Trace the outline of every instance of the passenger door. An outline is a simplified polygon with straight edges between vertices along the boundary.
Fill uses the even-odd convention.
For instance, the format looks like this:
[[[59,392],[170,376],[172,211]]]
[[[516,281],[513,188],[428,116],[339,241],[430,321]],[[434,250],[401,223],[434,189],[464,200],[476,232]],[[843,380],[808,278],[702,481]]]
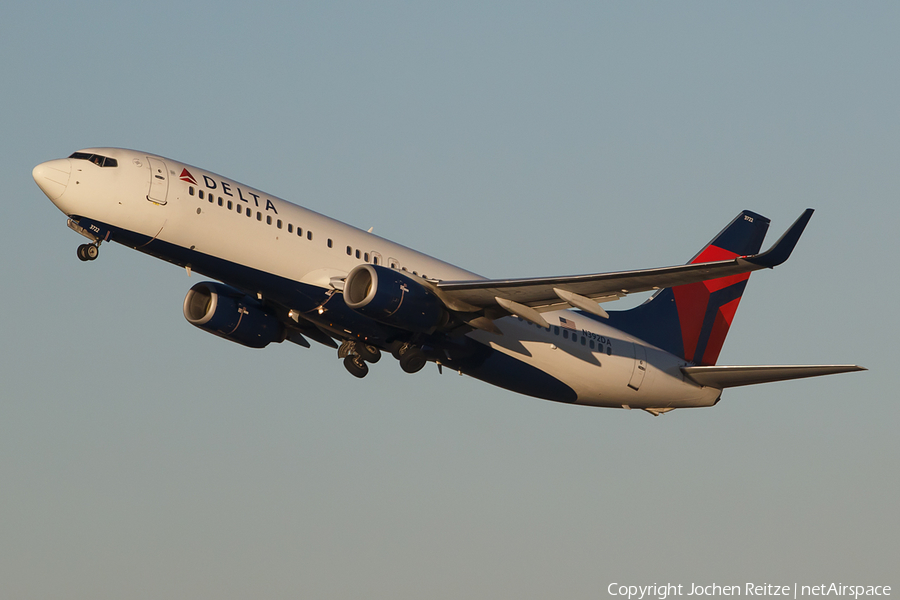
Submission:
[[[148,157],[150,169],[150,178],[149,189],[147,197],[148,200],[157,204],[165,205],[167,201],[168,183],[168,174],[166,166],[162,160],[152,157]]]

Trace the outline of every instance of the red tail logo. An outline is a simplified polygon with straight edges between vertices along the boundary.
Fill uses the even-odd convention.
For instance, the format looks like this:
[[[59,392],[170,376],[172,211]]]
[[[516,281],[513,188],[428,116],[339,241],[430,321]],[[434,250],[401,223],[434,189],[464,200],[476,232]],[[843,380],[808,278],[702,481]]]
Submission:
[[[180,176],[180,179],[186,182],[191,183],[195,185],[198,185],[196,180],[189,171],[184,167]]]
[[[697,365],[715,365],[749,278],[749,272],[736,275],[662,289],[645,303],[627,311],[610,311],[610,324]],[[689,264],[732,260],[740,256],[749,256],[758,253],[769,224],[769,219],[749,211],[743,211],[693,258]]]
[[[681,327],[684,355],[686,359],[701,365],[714,365],[722,348],[750,273],[736,275],[687,285],[677,286],[672,289],[674,295]],[[691,262],[695,263],[734,259],[738,254],[713,246],[709,246]]]

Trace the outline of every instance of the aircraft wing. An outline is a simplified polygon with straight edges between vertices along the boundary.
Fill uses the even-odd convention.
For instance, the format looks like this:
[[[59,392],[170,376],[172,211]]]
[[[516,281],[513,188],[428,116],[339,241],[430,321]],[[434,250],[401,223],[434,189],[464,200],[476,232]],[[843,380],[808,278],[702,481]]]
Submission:
[[[437,294],[450,309],[461,312],[474,312],[498,307],[500,314],[510,313],[518,315],[541,326],[548,326],[538,313],[564,308],[576,307],[601,316],[608,316],[598,303],[617,299],[628,294],[653,290],[743,274],[760,269],[778,266],[787,260],[813,213],[813,209],[807,209],[768,251],[759,254],[726,260],[649,269],[573,276],[520,279],[457,281],[442,281],[435,284]]]

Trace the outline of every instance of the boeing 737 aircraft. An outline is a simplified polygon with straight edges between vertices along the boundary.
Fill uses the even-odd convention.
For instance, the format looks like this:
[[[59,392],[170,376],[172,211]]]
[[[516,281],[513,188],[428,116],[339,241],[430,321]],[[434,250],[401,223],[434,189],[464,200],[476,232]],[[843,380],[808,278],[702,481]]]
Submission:
[[[653,269],[572,276],[491,280],[205,170],[148,153],[114,148],[90,148],[35,166],[32,176],[45,195],[68,217],[68,226],[88,239],[76,252],[83,262],[97,259],[102,242],[113,241],[216,280],[195,284],[188,292],[182,309],[188,322],[212,334],[255,349],[286,340],[308,348],[310,339],[336,349],[349,373],[362,378],[386,351],[395,357],[405,372],[416,373],[429,361],[515,392],[549,400],[602,407],[639,408],[656,415],[678,408],[713,406],[727,387],[862,370],[856,365],[778,366],[716,366],[717,359],[751,272],[785,263],[814,211],[808,208],[769,250],[759,253],[770,220],[744,210],[687,264]],[[607,312],[601,305],[636,292],[654,291],[651,299],[633,309]]]

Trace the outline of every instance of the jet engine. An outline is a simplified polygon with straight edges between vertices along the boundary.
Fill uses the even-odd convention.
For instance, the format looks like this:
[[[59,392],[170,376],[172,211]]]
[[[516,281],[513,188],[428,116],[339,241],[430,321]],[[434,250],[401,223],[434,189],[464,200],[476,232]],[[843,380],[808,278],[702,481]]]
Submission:
[[[346,277],[343,290],[345,304],[353,310],[367,317],[392,326],[410,331],[429,333],[447,322],[449,317],[442,302],[418,279],[395,269],[377,265],[364,264],[356,267]]]
[[[253,298],[236,289],[223,284],[212,282],[202,282],[193,286],[186,295],[183,307],[184,315],[188,322],[203,330],[228,340],[253,348],[262,348],[273,342],[282,342],[286,336],[285,328],[279,320],[265,311],[264,307]]]

